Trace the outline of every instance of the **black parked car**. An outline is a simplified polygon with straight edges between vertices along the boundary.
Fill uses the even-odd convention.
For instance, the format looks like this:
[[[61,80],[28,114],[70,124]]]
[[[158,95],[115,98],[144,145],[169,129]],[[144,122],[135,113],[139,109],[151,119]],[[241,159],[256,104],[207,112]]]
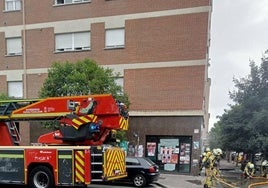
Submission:
[[[121,179],[121,181],[125,181],[133,183],[135,187],[143,187],[152,183],[158,180],[160,174],[159,173],[159,167],[154,162],[149,159],[145,157],[126,157],[126,168],[128,175],[126,178]]]

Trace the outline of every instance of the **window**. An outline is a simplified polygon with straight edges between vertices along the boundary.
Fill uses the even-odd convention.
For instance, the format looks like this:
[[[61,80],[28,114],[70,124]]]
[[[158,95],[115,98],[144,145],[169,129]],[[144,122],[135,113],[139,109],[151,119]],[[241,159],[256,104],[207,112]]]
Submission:
[[[21,10],[21,0],[5,0],[5,10],[8,11]]]
[[[21,55],[22,53],[22,44],[21,37],[17,37],[15,38],[7,38],[6,41],[7,51],[7,55],[13,56],[14,55]]]
[[[87,2],[91,2],[91,0],[55,0],[55,5],[59,5],[70,4],[78,3]]]
[[[81,32],[77,33],[72,33],[60,34],[56,34],[55,39],[55,48],[56,52],[70,51],[74,51],[89,50],[90,48],[90,32]]]
[[[137,158],[132,158],[126,157],[126,165],[140,165],[140,163]]]
[[[122,93],[124,89],[124,81],[123,77],[116,77],[115,79],[115,83],[122,88],[122,92],[120,93],[117,94],[124,94]]]
[[[108,48],[120,48],[124,47],[125,43],[125,30],[121,28],[122,29],[110,29],[106,30],[105,47]]]
[[[8,82],[8,96],[11,97],[19,98],[23,98],[23,82],[21,81],[12,81]]]

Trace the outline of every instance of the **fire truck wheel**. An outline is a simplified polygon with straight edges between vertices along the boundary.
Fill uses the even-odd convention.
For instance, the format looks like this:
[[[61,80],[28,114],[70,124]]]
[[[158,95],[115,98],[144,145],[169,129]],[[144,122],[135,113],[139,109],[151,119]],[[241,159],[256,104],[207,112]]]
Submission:
[[[133,182],[134,186],[139,187],[144,187],[146,185],[146,181],[145,177],[141,174],[138,174],[133,178]]]
[[[32,188],[49,188],[54,187],[54,184],[53,175],[51,171],[48,167],[44,166],[38,166],[34,168],[33,168],[30,173],[29,176],[29,187]]]

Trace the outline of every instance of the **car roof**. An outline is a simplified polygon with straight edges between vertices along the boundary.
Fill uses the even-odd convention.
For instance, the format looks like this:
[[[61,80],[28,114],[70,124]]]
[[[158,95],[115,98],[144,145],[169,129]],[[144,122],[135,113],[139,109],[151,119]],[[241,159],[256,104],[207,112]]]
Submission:
[[[140,157],[130,156],[126,156],[126,160],[136,160],[140,162],[143,161],[143,162],[148,164],[151,165],[155,165],[155,163],[153,161],[146,157]]]

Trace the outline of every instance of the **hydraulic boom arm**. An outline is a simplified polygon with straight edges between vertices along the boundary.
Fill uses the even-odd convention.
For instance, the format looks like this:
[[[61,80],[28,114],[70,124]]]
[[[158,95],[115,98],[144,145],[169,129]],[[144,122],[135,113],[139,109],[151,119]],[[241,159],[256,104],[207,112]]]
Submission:
[[[112,130],[128,130],[128,112],[124,104],[116,100],[109,94],[103,94],[101,95],[71,96],[63,97],[50,97],[45,99],[27,100],[19,100],[5,101],[7,102],[0,101],[0,130],[2,125],[7,125],[8,122],[19,121],[24,121],[35,120],[39,121],[44,120],[52,120],[57,121],[60,126],[59,130],[40,136],[38,142],[45,144],[68,144],[91,145],[98,145],[103,143]]]

